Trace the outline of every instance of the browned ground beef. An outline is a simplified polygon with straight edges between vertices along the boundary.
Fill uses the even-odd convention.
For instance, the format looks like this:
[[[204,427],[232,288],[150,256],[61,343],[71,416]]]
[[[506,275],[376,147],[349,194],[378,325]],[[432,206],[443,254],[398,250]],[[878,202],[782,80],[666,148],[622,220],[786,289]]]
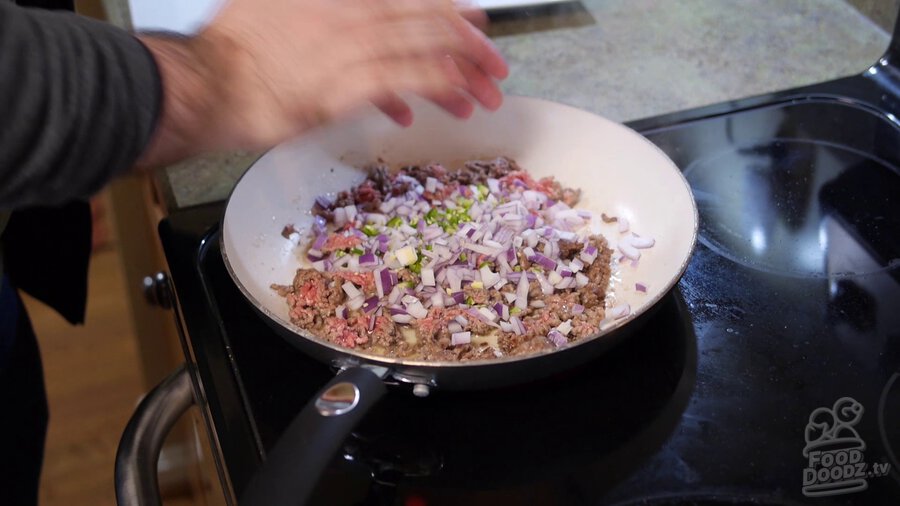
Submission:
[[[609,280],[612,251],[601,236],[592,236],[589,243],[598,249],[597,259],[582,271],[590,280],[586,287],[565,289],[545,296],[538,281],[529,282],[529,307],[518,314],[526,329],[525,335],[506,332],[473,316],[458,306],[447,308],[431,308],[426,318],[412,320],[408,326],[394,322],[386,311],[376,317],[353,311],[347,320],[336,316],[336,308],[347,303],[347,297],[341,286],[348,278],[369,297],[376,293],[371,273],[321,272],[300,268],[290,286],[272,285],[273,289],[286,298],[292,322],[342,346],[393,357],[434,361],[477,360],[497,357],[497,350],[482,342],[452,346],[449,326],[460,314],[466,319],[473,336],[495,336],[498,349],[504,356],[529,354],[555,348],[546,337],[548,332],[569,319],[572,325],[569,341],[581,339],[595,333],[604,316],[604,303]],[[523,181],[538,188],[551,198],[562,200],[573,207],[581,192],[564,188],[557,182],[547,179],[535,182],[511,160],[503,158],[489,161],[472,161],[453,171],[438,165],[405,167],[403,172],[423,184],[430,176],[449,186],[460,184],[483,184],[490,178]],[[361,211],[375,210],[388,195],[401,195],[410,189],[410,182],[396,181],[385,165],[372,166],[369,179],[351,190],[342,192],[327,207],[318,202],[312,211],[332,221],[335,207],[356,204]],[[516,283],[510,282],[499,290],[487,290],[466,286],[463,291],[469,305],[492,307],[496,302],[506,303],[502,294],[516,292]],[[584,246],[581,242],[559,240],[560,258],[567,261],[579,256]],[[353,236],[335,236],[328,247],[335,250],[353,245]],[[406,268],[398,271],[399,280],[419,284],[421,278]],[[535,266],[519,248],[517,254],[519,267],[527,272]],[[577,303],[584,307],[582,314],[574,314],[573,309]],[[534,301],[543,301],[544,308],[533,307]],[[410,335],[416,340],[412,343],[407,341]]]

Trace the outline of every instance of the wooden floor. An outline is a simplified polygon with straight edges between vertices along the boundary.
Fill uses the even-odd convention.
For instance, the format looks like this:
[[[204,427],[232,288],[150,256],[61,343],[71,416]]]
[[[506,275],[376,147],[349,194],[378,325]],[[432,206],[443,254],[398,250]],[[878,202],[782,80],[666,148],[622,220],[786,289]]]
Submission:
[[[70,327],[63,319],[34,300],[27,299],[26,304],[31,315],[42,351],[50,409],[50,421],[40,493],[41,506],[66,506],[81,505],[102,506],[115,504],[113,481],[114,458],[119,438],[127,421],[142,393],[141,380],[135,340],[127,310],[119,257],[114,249],[109,248],[94,255],[90,276],[88,307],[86,326]],[[165,501],[167,505],[191,505],[191,500],[174,499]]]

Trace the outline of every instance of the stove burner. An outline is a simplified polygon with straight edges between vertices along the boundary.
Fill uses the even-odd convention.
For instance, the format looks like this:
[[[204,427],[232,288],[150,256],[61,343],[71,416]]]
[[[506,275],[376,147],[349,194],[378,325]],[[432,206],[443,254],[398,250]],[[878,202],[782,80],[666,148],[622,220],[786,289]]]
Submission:
[[[696,339],[679,295],[673,294],[662,302],[657,314],[633,336],[602,357],[582,367],[547,380],[506,389],[457,393],[439,392],[423,400],[395,390],[370,413],[345,445],[344,459],[367,466],[382,495],[387,493],[383,486],[412,491],[432,504],[464,503],[499,486],[524,498],[533,490],[571,481],[572,476],[586,473],[603,478],[589,480],[590,497],[617,484],[660,448],[679,420],[693,386],[696,364]],[[433,497],[435,489],[440,491],[441,497]],[[447,494],[461,494],[453,500]]]
[[[900,372],[895,372],[885,386],[879,400],[878,411],[878,427],[884,448],[891,465],[890,476],[900,484],[900,432],[892,430],[900,425]]]
[[[882,228],[900,225],[900,206],[888,206],[891,192],[900,190],[900,171],[883,161],[844,146],[825,142],[796,139],[775,139],[761,143],[742,146],[699,159],[684,172],[694,191],[701,217],[700,239],[707,247],[736,262],[764,271],[802,277],[848,277],[868,274],[900,266],[900,251],[892,250],[886,257],[869,250],[877,240]],[[869,198],[861,198],[854,187],[842,184],[847,172],[868,172],[884,184],[868,187]],[[862,249],[853,243],[864,241]]]

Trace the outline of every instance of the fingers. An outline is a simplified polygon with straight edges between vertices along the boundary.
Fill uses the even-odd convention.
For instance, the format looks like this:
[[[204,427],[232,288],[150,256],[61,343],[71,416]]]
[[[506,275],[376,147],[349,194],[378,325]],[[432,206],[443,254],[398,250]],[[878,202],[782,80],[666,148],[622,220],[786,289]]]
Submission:
[[[476,66],[470,61],[463,59],[455,59],[454,63],[460,73],[466,81],[466,91],[487,109],[491,110],[495,110],[502,105],[503,95],[497,83],[480,68]]]
[[[466,83],[465,79],[459,74],[448,73],[447,65],[442,59],[417,57],[401,59],[383,60],[353,67],[323,85],[341,92],[336,93],[323,90],[318,94],[325,98],[319,105],[328,112],[329,117],[339,117],[345,115],[358,104],[373,101],[393,118],[403,125],[406,120],[406,106],[396,94],[400,92],[411,92],[421,96],[429,97],[448,96]]]
[[[389,92],[387,95],[374,101],[374,104],[387,116],[400,125],[406,127],[411,125],[413,121],[413,113],[409,106],[400,96],[393,92]]]

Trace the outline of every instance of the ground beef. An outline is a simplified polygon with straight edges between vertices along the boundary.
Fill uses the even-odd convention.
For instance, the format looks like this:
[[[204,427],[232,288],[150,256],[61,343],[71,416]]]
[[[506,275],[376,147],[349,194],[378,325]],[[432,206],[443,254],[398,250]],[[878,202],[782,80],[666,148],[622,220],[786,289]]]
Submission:
[[[319,334],[338,345],[393,357],[434,361],[476,360],[542,352],[556,347],[545,338],[549,331],[567,321],[573,325],[567,339],[574,341],[595,334],[605,315],[604,304],[609,280],[611,251],[602,237],[596,236],[589,241],[599,251],[596,260],[582,270],[590,282],[583,288],[572,288],[545,296],[537,280],[529,280],[529,307],[517,313],[526,330],[525,336],[507,332],[469,312],[466,307],[429,308],[427,318],[413,319],[407,326],[394,322],[385,308],[370,314],[352,310],[347,319],[336,316],[336,309],[348,301],[342,286],[348,280],[368,298],[376,294],[372,272],[298,270],[291,285],[272,285],[272,289],[287,300],[290,319],[294,324]],[[476,198],[465,184],[486,184],[488,178],[499,179],[501,188],[524,187],[545,193],[551,199],[574,205],[580,196],[580,191],[564,188],[550,177],[536,181],[509,159],[499,159],[472,161],[453,171],[438,164],[405,167],[404,172],[410,178],[395,178],[384,163],[369,168],[369,178],[352,190],[341,192],[332,200],[318,199],[312,211],[332,222],[334,208],[354,204],[363,212],[378,212],[385,195],[405,195],[416,186],[413,179],[424,187],[431,176],[444,186],[421,194],[427,201],[443,199],[459,190],[469,198]],[[515,293],[518,284],[510,281],[499,290],[475,289],[468,283],[462,288],[468,303],[476,307],[492,307],[499,302],[507,305],[503,293]],[[350,232],[349,226],[329,233],[321,250],[325,255],[342,251],[339,255],[358,254],[351,251],[364,243],[363,237]],[[461,314],[469,322],[466,329],[476,336],[496,336],[497,350],[482,342],[452,346],[449,326]],[[576,241],[558,240],[560,257],[568,262],[582,253],[583,243]],[[519,247],[516,259],[523,275],[528,275],[534,266]],[[421,278],[408,269],[397,271],[399,281],[417,285]],[[487,259],[494,270],[498,267],[482,254],[475,258],[477,266]],[[578,315],[573,310],[576,303],[585,307]],[[543,307],[537,308],[532,304],[543,301]],[[428,296],[419,296],[424,303],[430,300]],[[409,342],[411,332],[415,339]]]
[[[582,251],[583,245],[576,241],[559,240],[558,244],[560,249],[560,258],[567,260],[571,260]]]

